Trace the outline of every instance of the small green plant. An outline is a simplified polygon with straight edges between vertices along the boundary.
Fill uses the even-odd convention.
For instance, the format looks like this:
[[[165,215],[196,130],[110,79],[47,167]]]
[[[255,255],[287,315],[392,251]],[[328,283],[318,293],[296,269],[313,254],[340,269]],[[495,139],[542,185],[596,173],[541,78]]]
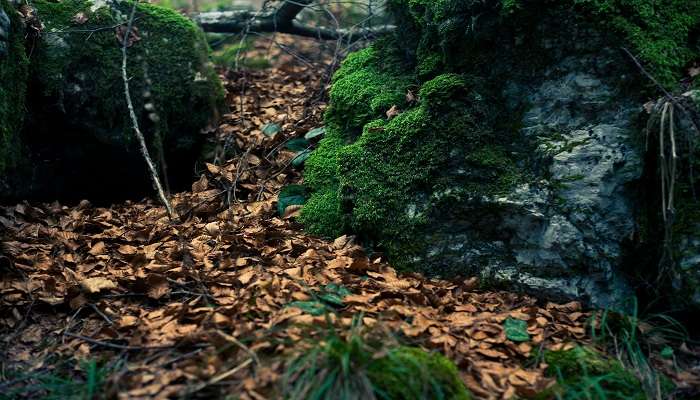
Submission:
[[[214,64],[220,67],[234,69],[238,68],[259,69],[269,68],[271,65],[269,60],[265,58],[252,56],[249,54],[253,49],[254,40],[249,38],[243,39],[235,35],[222,38],[209,44],[216,50],[212,53],[212,60]]]
[[[0,383],[0,400],[7,400],[21,398],[40,398],[46,400],[93,400],[106,398],[105,388],[109,374],[115,366],[101,365],[94,358],[80,362],[79,372],[72,368],[72,362],[58,362],[48,371],[29,372],[15,371],[7,381],[15,383],[4,388]]]
[[[395,345],[387,346],[386,341],[362,332],[359,318],[355,318],[348,333],[343,335],[330,328],[324,337],[311,344],[311,348],[304,351],[289,363],[283,383],[283,393],[285,398],[293,400],[319,400],[324,399],[343,400],[406,399],[466,400],[471,397],[459,376],[456,366],[444,356],[414,347]]]
[[[624,367],[620,361],[609,358],[591,347],[579,347],[563,351],[549,351],[544,354],[544,360],[549,366],[546,373],[557,378],[557,385],[548,391],[540,394],[539,398],[550,398],[553,394],[556,399],[568,400],[589,399],[603,400],[608,399],[629,399],[642,400],[647,398],[640,382],[635,375]]]
[[[617,358],[621,366],[634,376],[639,382],[644,393],[650,398],[662,398],[675,387],[672,382],[658,371],[649,363],[648,355],[656,350],[661,356],[664,351],[668,353],[669,344],[678,343],[689,340],[689,336],[682,324],[668,315],[656,313],[640,316],[638,310],[638,304],[636,299],[632,299],[631,314],[623,314],[609,310],[602,311],[593,318],[590,325],[590,334],[596,344],[600,347],[609,349]]]

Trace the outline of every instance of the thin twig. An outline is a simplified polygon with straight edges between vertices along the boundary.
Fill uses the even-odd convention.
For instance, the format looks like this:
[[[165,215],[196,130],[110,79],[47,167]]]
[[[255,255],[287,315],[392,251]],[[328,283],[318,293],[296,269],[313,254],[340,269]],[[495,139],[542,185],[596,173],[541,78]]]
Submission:
[[[257,365],[261,365],[260,361],[255,352],[241,342],[235,337],[219,330],[215,331],[224,339],[233,343],[245,352],[254,360]]]
[[[105,320],[108,324],[113,325],[113,321],[98,308],[95,304],[91,303],[90,302],[90,307],[100,316]]]
[[[233,375],[246,367],[252,363],[252,358],[248,358],[247,360],[235,367],[228,371],[218,375],[214,377],[208,381],[199,384],[189,391],[188,390],[188,394],[192,394],[201,390],[209,386],[217,383]]]
[[[165,194],[159,178],[158,173],[149,153],[144,136],[139,127],[138,120],[135,112],[130,94],[128,74],[127,73],[127,50],[133,25],[135,13],[138,2],[135,1],[131,9],[127,27],[122,39],[122,77],[124,84],[124,92],[133,128],[139,142],[142,154],[145,160],[149,170],[153,184],[161,201],[167,210],[168,216],[171,220],[176,216],[171,205]]]
[[[69,332],[63,333],[67,336],[73,337],[95,345],[121,350],[132,351],[142,350],[161,349],[165,349],[174,347],[173,345],[167,346],[136,346],[122,345],[101,341],[77,334]]]

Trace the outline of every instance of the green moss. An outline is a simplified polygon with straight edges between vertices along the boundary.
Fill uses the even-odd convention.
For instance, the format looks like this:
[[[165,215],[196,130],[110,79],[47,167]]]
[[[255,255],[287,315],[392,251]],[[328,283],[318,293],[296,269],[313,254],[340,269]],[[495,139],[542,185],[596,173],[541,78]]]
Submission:
[[[415,400],[429,399],[442,400],[469,400],[470,395],[461,379],[458,369],[450,360],[438,353],[430,353],[416,347],[387,345],[387,337],[363,330],[357,317],[353,319],[350,330],[341,335],[333,329],[329,329],[323,337],[312,336],[308,346],[298,347],[303,349],[285,365],[286,372],[282,381],[282,393],[276,397],[294,400],[319,399],[352,399]]]
[[[23,30],[16,11],[4,0],[0,0],[0,9],[4,10],[11,20],[11,30],[8,37],[7,50],[7,55],[0,58],[0,178],[6,170],[17,162],[20,154],[19,134],[21,129],[25,112],[25,101],[28,73],[28,61],[25,50]]]
[[[416,265],[410,260],[425,252],[429,243],[421,240],[421,234],[432,218],[451,206],[456,196],[463,198],[483,196],[505,192],[518,182],[521,176],[506,148],[516,141],[512,135],[502,132],[496,134],[490,128],[499,113],[496,100],[482,80],[469,76],[454,74],[442,74],[424,83],[419,90],[420,102],[388,120],[381,110],[364,104],[364,109],[358,111],[358,91],[345,95],[361,74],[353,69],[360,68],[384,83],[396,78],[397,71],[380,72],[377,59],[371,57],[377,50],[365,50],[356,58],[350,58],[337,73],[331,93],[331,106],[326,115],[327,135],[306,163],[305,182],[314,192],[302,211],[301,218],[310,232],[331,237],[347,230],[359,233],[366,239],[375,243],[388,254],[399,268],[430,270],[431,265]],[[453,178],[453,170],[457,165],[467,167],[460,179]],[[353,114],[358,120],[340,126],[340,119],[350,120],[348,114]],[[361,134],[350,133],[361,123]],[[369,95],[373,99],[382,99],[386,97]]]
[[[467,400],[471,397],[460,377],[456,366],[448,359],[437,353],[430,353],[418,348],[404,346],[393,349],[385,356],[376,360],[369,365],[367,373],[375,388],[375,392],[380,399],[406,399]]]
[[[52,99],[72,117],[81,121],[70,121],[79,125],[88,124],[86,131],[99,137],[102,141],[121,144],[129,143],[132,139],[124,95],[121,74],[121,46],[113,28],[104,29],[125,22],[133,3],[126,1],[92,11],[90,0],[69,0],[58,2],[34,0],[32,4],[46,27],[33,56],[32,75],[38,80],[37,91],[41,96]],[[155,112],[159,117],[154,130],[163,136],[166,149],[173,150],[191,149],[194,133],[206,126],[212,116],[223,104],[223,90],[215,73],[208,63],[208,48],[202,32],[194,23],[174,11],[144,3],[138,3],[134,25],[140,38],[128,50],[128,66],[132,98],[139,119],[148,127],[146,103],[152,103]],[[78,23],[74,17],[80,13],[88,19],[85,23]]]
[[[306,161],[304,182],[315,190],[315,195],[311,197],[302,210],[300,221],[306,225],[306,230],[313,234],[334,238],[340,236],[346,228],[346,217],[342,214],[339,187],[338,172],[340,151],[345,144],[338,130],[326,129],[326,137],[321,142],[318,149],[314,151]]]
[[[440,107],[447,101],[466,93],[467,89],[467,84],[463,76],[453,73],[448,74],[442,74],[433,79],[428,81],[422,85],[419,94],[420,98],[432,106]]]
[[[642,60],[653,74],[661,83],[670,88],[676,87],[684,66],[700,56],[700,48],[690,46],[691,33],[700,27],[700,2],[683,0],[667,0],[661,4],[653,0],[573,0],[575,4],[582,6],[584,10],[592,12],[594,18],[604,26],[612,29],[622,35],[623,39],[634,53]]]
[[[399,24],[408,25],[419,31],[420,42],[416,54],[418,69],[421,74],[431,73],[438,60],[446,61],[449,69],[459,69],[474,62],[476,53],[500,52],[505,49],[501,46],[494,46],[494,28],[499,28],[501,33],[511,31],[507,36],[516,37],[525,32],[530,36],[525,42],[532,55],[537,53],[534,31],[528,32],[520,28],[536,25],[538,18],[557,18],[552,12],[575,12],[580,18],[580,22],[588,24],[602,32],[614,33],[616,40],[608,40],[609,45],[626,47],[635,54],[661,83],[669,88],[675,88],[686,64],[700,57],[700,47],[691,43],[694,34],[700,26],[700,3],[696,1],[671,0],[660,3],[656,0],[574,0],[545,2],[532,0],[438,0],[390,0],[390,7],[399,18]]]
[[[413,82],[411,75],[398,75],[382,70],[381,65],[385,60],[380,60],[379,52],[371,46],[348,57],[343,66],[335,75],[333,81],[333,87],[330,93],[331,104],[325,116],[327,124],[338,128],[344,133],[346,139],[351,139],[358,135],[366,123],[389,110],[393,105],[402,108],[405,104],[405,99],[408,88]]]
[[[594,394],[594,398],[609,399],[646,399],[646,396],[638,379],[617,360],[608,358],[592,348],[579,346],[567,351],[547,351],[543,357],[548,365],[547,374],[557,378],[557,386],[539,395],[539,398],[549,398],[553,395],[562,399],[574,399]]]

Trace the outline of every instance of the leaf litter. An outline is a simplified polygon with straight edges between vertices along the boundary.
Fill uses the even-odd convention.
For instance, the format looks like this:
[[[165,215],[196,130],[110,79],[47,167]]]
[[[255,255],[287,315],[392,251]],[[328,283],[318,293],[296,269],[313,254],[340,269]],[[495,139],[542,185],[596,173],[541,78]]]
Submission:
[[[531,296],[499,291],[480,291],[474,278],[456,282],[398,273],[380,256],[370,258],[351,235],[328,241],[306,235],[293,217],[302,198],[287,199],[289,208],[278,209],[277,196],[283,187],[301,182],[301,174],[290,165],[304,142],[321,137],[324,102],[309,100],[323,83],[321,74],[289,59],[266,71],[229,71],[224,77],[231,110],[216,131],[216,163],[207,164],[191,191],[175,194],[171,200],[182,219],[170,222],[163,207],[147,200],[97,208],[85,200],[76,206],[24,203],[0,208],[0,226],[3,230],[0,264],[0,339],[4,368],[40,371],[51,369],[51,357],[80,360],[94,359],[123,360],[123,367],[111,375],[110,397],[136,399],[210,395],[214,393],[236,393],[243,399],[275,398],[277,385],[284,374],[284,360],[300,350],[302,339],[321,337],[328,328],[347,329],[358,314],[366,327],[379,327],[413,345],[440,352],[456,362],[468,387],[477,398],[530,397],[555,383],[543,373],[547,364],[527,362],[544,349],[563,349],[589,341],[585,327],[591,315],[577,303],[543,305]]]

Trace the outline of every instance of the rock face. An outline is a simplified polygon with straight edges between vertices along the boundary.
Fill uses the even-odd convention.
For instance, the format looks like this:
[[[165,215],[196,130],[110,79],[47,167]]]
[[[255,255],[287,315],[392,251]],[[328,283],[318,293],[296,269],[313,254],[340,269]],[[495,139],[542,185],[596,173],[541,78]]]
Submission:
[[[27,123],[22,140],[28,149],[28,161],[6,176],[8,187],[4,197],[17,198],[65,199],[86,197],[125,198],[150,193],[150,185],[144,162],[139,152],[126,105],[121,69],[122,59],[121,45],[125,30],[123,26],[131,8],[132,2],[73,0],[58,2],[37,0],[30,3],[43,26],[40,36],[34,43],[30,77]],[[141,129],[147,137],[154,160],[169,173],[172,182],[177,177],[189,183],[203,140],[200,131],[211,122],[223,103],[223,89],[208,60],[208,48],[202,33],[192,22],[173,11],[140,2],[137,7],[133,33],[129,37],[127,72],[129,76],[131,96]],[[109,187],[95,183],[109,180]]]
[[[637,122],[640,116],[639,104],[631,100],[607,78],[612,75],[620,77],[618,64],[622,62],[618,53],[604,50],[597,54],[569,57],[550,67],[543,74],[544,80],[533,85],[524,84],[510,90],[506,98],[526,103],[520,133],[525,140],[535,144],[533,169],[539,172],[533,182],[516,186],[504,196],[492,199],[485,204],[503,208],[501,229],[512,232],[512,236],[497,247],[479,253],[491,253],[482,275],[554,297],[589,299],[594,305],[619,305],[633,294],[618,270],[625,255],[625,241],[630,242],[636,231],[637,195],[632,189],[642,176],[641,150],[638,144],[640,135]]]
[[[621,46],[644,52],[648,45],[673,54],[694,53],[684,47],[693,25],[700,25],[700,5],[691,9],[682,1],[665,8],[666,17],[686,21],[674,35],[678,42],[637,41],[626,36],[636,19],[626,20],[618,15],[604,15],[593,2],[575,9],[565,3],[544,5],[540,2],[458,1],[433,2],[396,0],[391,2],[402,32],[348,58],[334,77],[326,119],[326,137],[306,163],[305,180],[313,193],[300,216],[310,232],[330,236],[345,232],[357,233],[368,244],[386,253],[397,267],[443,276],[480,274],[486,284],[519,288],[545,297],[582,300],[599,307],[619,307],[635,293],[624,268],[640,231],[640,180],[643,176],[645,83]],[[668,64],[653,66],[660,76],[674,75]],[[397,116],[386,114],[391,108],[401,110]],[[693,16],[690,24],[682,12]]]

